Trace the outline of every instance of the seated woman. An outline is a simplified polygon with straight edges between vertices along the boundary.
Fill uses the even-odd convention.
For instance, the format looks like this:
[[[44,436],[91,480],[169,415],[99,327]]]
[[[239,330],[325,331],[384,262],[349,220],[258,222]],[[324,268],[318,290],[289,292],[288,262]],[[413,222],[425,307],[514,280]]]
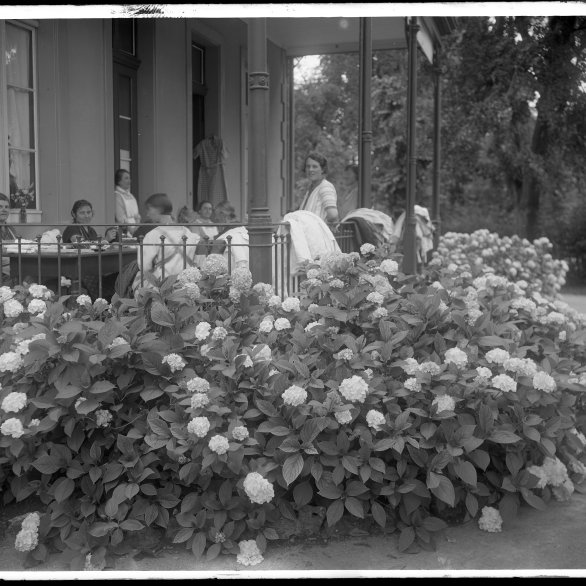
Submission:
[[[197,244],[200,238],[185,226],[169,225],[174,223],[172,215],[172,204],[168,196],[163,193],[158,193],[149,197],[145,202],[146,216],[156,227],[145,235],[143,245],[138,251],[137,255],[138,271],[134,279],[132,288],[135,291],[140,287],[148,284],[149,280],[156,279],[163,279],[169,276],[178,274],[186,267],[195,266]]]
[[[82,199],[74,202],[71,212],[73,220],[73,224],[64,229],[62,239],[63,243],[85,242],[92,241],[100,241],[102,240],[90,224],[94,215],[93,206],[89,201]],[[110,243],[117,238],[117,228],[113,227],[107,229],[105,235],[105,240]]]

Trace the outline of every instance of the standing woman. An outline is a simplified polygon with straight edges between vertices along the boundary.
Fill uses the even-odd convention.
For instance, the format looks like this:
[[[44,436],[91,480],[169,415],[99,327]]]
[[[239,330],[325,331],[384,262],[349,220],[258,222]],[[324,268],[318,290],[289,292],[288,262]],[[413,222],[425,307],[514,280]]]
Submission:
[[[336,190],[332,183],[326,180],[326,175],[328,170],[327,163],[327,159],[322,155],[316,152],[310,152],[305,159],[304,168],[307,177],[309,181],[309,186],[302,203],[299,209],[312,212],[317,215],[329,225],[335,224],[339,219],[337,204],[337,195]]]
[[[137,227],[127,225],[137,224],[141,223],[141,217],[139,213],[137,199],[130,193],[130,183],[131,185],[130,173],[124,169],[118,169],[115,173],[115,191],[116,205],[115,220],[117,224],[127,226],[130,233],[133,234]]]

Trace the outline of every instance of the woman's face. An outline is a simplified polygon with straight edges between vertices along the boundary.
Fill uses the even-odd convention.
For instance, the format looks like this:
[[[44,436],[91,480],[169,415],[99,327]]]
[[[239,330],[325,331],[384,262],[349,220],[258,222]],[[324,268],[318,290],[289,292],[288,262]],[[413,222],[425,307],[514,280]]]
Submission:
[[[93,217],[93,210],[90,206],[86,205],[81,205],[83,206],[79,207],[73,215],[75,223],[82,224],[89,224]]]
[[[9,216],[10,211],[10,207],[9,202],[4,200],[0,200],[0,223],[4,224],[6,223]]]
[[[211,218],[213,211],[213,207],[211,203],[203,203],[200,208],[199,213],[202,218],[209,219]]]
[[[118,184],[122,189],[127,190],[130,188],[131,181],[129,173],[125,172],[126,173],[122,173],[120,180]]]
[[[324,178],[324,173],[320,163],[311,158],[307,158],[305,168],[306,174],[308,179],[313,183],[320,181]]]

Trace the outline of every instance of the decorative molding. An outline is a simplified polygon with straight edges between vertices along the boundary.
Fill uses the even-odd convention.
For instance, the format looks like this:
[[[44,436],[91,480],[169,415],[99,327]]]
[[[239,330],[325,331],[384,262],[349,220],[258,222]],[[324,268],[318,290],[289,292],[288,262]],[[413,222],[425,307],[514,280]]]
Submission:
[[[250,72],[248,75],[248,84],[250,90],[257,89],[262,89],[269,90],[269,74],[266,72]]]

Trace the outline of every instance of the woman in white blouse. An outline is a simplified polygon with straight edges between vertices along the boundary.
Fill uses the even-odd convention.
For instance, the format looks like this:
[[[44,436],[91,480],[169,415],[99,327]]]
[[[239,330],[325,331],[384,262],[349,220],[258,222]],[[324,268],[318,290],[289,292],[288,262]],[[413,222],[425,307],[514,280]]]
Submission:
[[[132,234],[136,230],[137,226],[130,226],[128,225],[138,224],[142,221],[139,213],[137,199],[130,193],[130,185],[131,181],[129,172],[124,169],[118,169],[115,173],[115,189],[116,207],[115,220],[117,224],[127,226],[128,231]]]

